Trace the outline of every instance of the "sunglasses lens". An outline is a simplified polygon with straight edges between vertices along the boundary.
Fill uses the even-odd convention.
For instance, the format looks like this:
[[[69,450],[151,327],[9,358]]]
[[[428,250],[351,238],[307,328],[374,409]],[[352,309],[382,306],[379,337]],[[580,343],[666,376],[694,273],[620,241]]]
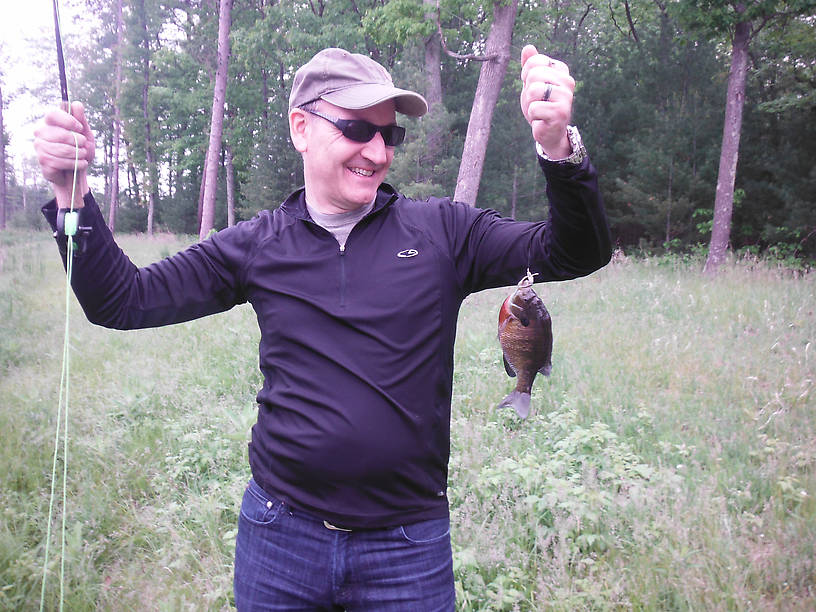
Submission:
[[[384,126],[386,127],[380,128],[384,141],[387,146],[398,146],[404,141],[405,135],[405,128],[398,126]]]
[[[345,122],[342,132],[345,137],[356,142],[368,142],[373,138],[376,133],[377,129],[373,124],[360,120],[350,120]]]
[[[384,142],[386,146],[397,146],[403,142],[405,137],[405,128],[393,125],[385,126],[377,126],[364,120],[350,120],[344,122],[342,130],[343,135],[353,141],[363,143],[371,141],[378,131],[382,134]]]

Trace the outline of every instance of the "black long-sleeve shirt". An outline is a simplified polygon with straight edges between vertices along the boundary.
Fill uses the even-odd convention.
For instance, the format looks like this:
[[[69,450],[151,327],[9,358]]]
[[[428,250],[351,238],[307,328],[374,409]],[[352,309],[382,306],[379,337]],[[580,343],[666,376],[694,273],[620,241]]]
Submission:
[[[454,343],[459,306],[470,292],[516,283],[530,268],[542,282],[586,275],[606,264],[611,254],[609,231],[592,166],[586,161],[579,168],[541,162],[547,176],[550,216],[547,222],[518,222],[447,199],[411,200],[382,184],[372,211],[355,226],[342,250],[332,235],[309,219],[302,189],[296,192],[274,211],[265,211],[179,253],[144,268],[137,268],[116,245],[91,195],[86,196],[83,218],[94,227],[73,267],[73,288],[89,320],[109,328],[128,329],[167,325],[219,312],[248,301],[254,306],[261,332],[258,361],[265,381],[257,396],[259,411],[248,451],[253,477],[271,495],[348,528],[384,527],[448,515],[446,492]],[[42,210],[53,226],[56,212],[53,201]]]

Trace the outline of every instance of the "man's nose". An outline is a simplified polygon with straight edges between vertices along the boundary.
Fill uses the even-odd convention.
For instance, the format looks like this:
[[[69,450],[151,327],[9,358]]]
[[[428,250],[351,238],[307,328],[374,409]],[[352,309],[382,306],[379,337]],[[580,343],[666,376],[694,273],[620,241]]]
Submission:
[[[370,141],[365,146],[362,153],[365,158],[376,164],[382,164],[386,162],[388,153],[382,134],[378,131]]]

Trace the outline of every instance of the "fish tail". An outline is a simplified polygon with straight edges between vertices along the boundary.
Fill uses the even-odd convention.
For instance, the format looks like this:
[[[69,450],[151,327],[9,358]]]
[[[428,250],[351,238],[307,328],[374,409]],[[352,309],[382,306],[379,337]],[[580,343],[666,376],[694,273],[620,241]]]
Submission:
[[[498,408],[512,407],[521,419],[526,419],[530,413],[531,403],[531,397],[530,393],[522,392],[514,390],[503,399],[499,405]]]

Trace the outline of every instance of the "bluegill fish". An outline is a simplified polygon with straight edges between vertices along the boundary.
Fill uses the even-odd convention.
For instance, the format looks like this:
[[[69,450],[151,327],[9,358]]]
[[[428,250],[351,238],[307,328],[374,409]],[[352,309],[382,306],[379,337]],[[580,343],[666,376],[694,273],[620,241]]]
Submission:
[[[553,342],[551,318],[543,302],[533,289],[533,275],[529,272],[522,278],[514,292],[505,299],[499,311],[498,328],[498,337],[502,350],[505,369],[509,376],[518,378],[516,388],[501,401],[499,408],[512,406],[520,418],[526,418],[530,411],[532,385],[537,372],[549,376],[552,366],[551,361]]]

